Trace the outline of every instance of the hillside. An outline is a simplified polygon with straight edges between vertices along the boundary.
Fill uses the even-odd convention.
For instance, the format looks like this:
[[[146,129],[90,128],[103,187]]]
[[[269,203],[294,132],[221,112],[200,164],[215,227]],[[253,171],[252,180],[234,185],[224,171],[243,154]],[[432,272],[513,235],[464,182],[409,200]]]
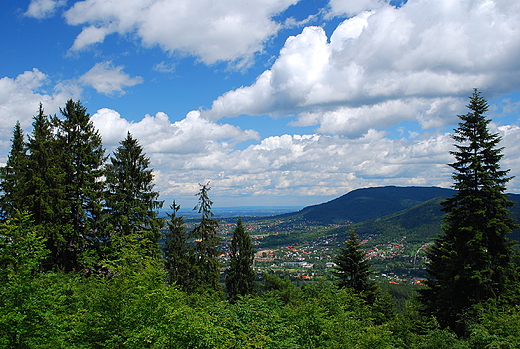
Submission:
[[[385,187],[380,187],[357,189],[337,198],[325,203],[306,207],[295,213],[285,214],[278,217],[291,218],[301,218],[311,221],[319,222],[323,224],[352,222],[357,223],[393,214],[407,209],[437,197],[447,197],[453,195],[454,190],[450,189],[435,187],[405,187],[387,186]]]
[[[414,244],[422,244],[429,241],[442,231],[441,227],[444,214],[441,210],[441,202],[454,194],[454,190],[435,187],[382,187],[357,189],[331,201],[321,204],[307,207],[297,212],[280,215],[274,217],[287,221],[300,222],[305,221],[323,225],[323,229],[316,229],[306,232],[284,228],[285,232],[265,239],[265,245],[280,245],[286,243],[296,243],[300,241],[337,234],[341,237],[346,236],[349,228],[345,226],[335,229],[325,228],[326,225],[352,222],[354,230],[361,235],[377,236],[371,243],[382,243],[406,236],[409,243]],[[520,222],[520,194],[510,194],[510,200],[515,203],[511,210],[511,217]],[[510,239],[520,241],[520,228],[509,235]]]
[[[385,241],[389,241],[393,239],[398,239],[407,235],[407,240],[411,243],[423,243],[433,238],[438,234],[442,233],[441,224],[444,214],[441,210],[441,203],[446,197],[438,197],[419,204],[411,208],[389,215],[354,224],[353,228],[359,235],[371,234],[381,236]]]
[[[444,214],[441,210],[441,202],[447,197],[437,197],[405,210],[389,215],[354,224],[354,228],[360,235],[367,234],[375,234],[379,235],[386,241],[393,239],[397,239],[403,236],[407,236],[407,240],[411,243],[418,243],[430,240],[438,234],[442,233],[441,225]],[[516,202],[511,209],[511,217],[520,222],[520,195],[516,194],[509,194],[511,201]],[[520,229],[517,229],[507,237],[510,239],[520,241]]]

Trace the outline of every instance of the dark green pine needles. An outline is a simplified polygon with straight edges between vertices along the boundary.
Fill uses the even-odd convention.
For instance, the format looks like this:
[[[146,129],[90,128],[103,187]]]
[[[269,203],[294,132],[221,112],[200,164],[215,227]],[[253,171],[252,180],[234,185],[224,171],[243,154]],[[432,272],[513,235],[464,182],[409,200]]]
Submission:
[[[501,170],[499,162],[502,157],[502,148],[497,147],[501,139],[499,135],[490,133],[488,128],[490,121],[484,117],[489,105],[476,89],[467,106],[469,113],[459,116],[461,121],[453,136],[456,150],[450,153],[455,157],[455,162],[449,165],[453,168],[454,187],[458,192],[443,203],[443,209],[447,214],[444,221],[444,234],[435,239],[427,254],[429,261],[426,266],[429,275],[426,289],[422,290],[420,298],[424,306],[426,315],[434,315],[442,326],[448,326],[460,335],[464,335],[468,324],[475,319],[474,306],[489,301],[505,304],[512,302],[517,286],[515,269],[512,262],[512,243],[505,237],[515,228],[508,209],[512,204],[505,193],[505,184],[512,178],[507,176],[509,170]]]

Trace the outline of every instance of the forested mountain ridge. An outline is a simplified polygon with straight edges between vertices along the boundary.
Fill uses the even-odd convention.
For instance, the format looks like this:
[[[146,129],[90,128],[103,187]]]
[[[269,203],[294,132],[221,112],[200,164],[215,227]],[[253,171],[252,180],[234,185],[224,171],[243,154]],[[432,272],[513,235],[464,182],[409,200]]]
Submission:
[[[322,223],[342,223],[347,222],[358,223],[396,213],[412,207],[437,197],[448,197],[454,194],[455,190],[436,187],[408,187],[386,186],[384,187],[373,187],[357,189],[325,203],[309,206],[304,208],[298,212],[278,216],[281,217],[300,217],[310,221],[316,221]]]
[[[377,234],[383,235],[385,239],[395,238],[403,236],[407,236],[409,242],[420,242],[435,238],[437,234],[442,234],[442,221],[445,215],[441,210],[441,202],[447,198],[443,196],[440,196],[399,212],[385,216],[372,219],[362,222],[353,225],[355,231],[361,235],[366,234]],[[509,194],[509,199],[515,203],[510,209],[512,218],[520,222],[520,194]],[[508,237],[512,240],[520,241],[520,229],[515,229]]]
[[[441,202],[457,192],[451,189],[435,187],[407,187],[387,186],[356,189],[335,199],[324,203],[306,207],[297,212],[279,215],[274,217],[286,220],[293,219],[297,221],[302,220],[313,222],[323,225],[332,224],[342,224],[340,228],[323,230],[322,233],[328,236],[337,234],[341,237],[348,235],[348,231],[351,227],[361,236],[378,236],[371,243],[386,242],[406,236],[409,242],[418,243],[425,243],[442,233],[442,221],[445,215],[441,210]],[[509,194],[509,199],[515,203],[510,209],[512,218],[520,222],[520,194]],[[292,234],[281,234],[265,240],[269,244],[276,240],[278,245],[283,243],[283,237],[291,238],[291,243],[296,237]],[[516,229],[509,235],[509,239],[520,241],[520,229]],[[350,222],[354,225],[347,227],[343,225]]]

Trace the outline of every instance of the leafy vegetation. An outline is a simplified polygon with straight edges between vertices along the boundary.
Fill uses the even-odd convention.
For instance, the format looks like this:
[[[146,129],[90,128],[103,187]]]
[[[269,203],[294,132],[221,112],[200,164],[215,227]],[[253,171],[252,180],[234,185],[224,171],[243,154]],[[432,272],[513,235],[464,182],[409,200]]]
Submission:
[[[444,312],[424,311],[434,301],[446,301],[450,284],[441,285],[444,297],[420,303],[415,296],[418,285],[379,284],[372,279],[372,271],[379,266],[366,262],[368,245],[387,244],[386,257],[396,248],[402,254],[406,238],[410,249],[407,263],[415,263],[418,251],[425,248],[423,239],[433,237],[444,215],[439,209],[440,197],[453,195],[454,191],[440,188],[371,188],[355,191],[324,206],[305,209],[295,215],[271,218],[267,226],[278,229],[277,235],[263,230],[261,239],[264,247],[290,243],[308,245],[324,254],[330,253],[333,242],[346,243],[335,257],[335,276],[322,266],[323,277],[299,282],[267,272],[257,276],[253,271],[253,240],[239,219],[233,231],[229,253],[220,248],[219,222],[213,218],[209,183],[199,186],[197,210],[200,219],[191,225],[178,215],[180,206],[174,201],[167,219],[160,219],[155,211],[163,205],[153,187],[153,172],[139,142],[128,134],[106,163],[100,139],[80,102],[68,101],[62,112],[63,120],[45,115],[41,106],[34,120],[33,131],[26,141],[18,123],[13,132],[12,147],[7,163],[0,171],[0,206],[2,213],[0,227],[0,348],[313,348],[483,348],[517,348],[520,344],[520,305],[514,296],[518,272],[507,241],[500,239],[514,227],[503,208],[510,206],[502,192],[508,177],[495,165],[501,155],[493,150],[498,138],[484,134],[476,138],[490,143],[485,153],[493,157],[484,168],[494,176],[481,182],[497,191],[469,200],[472,216],[465,221],[483,221],[485,228],[470,241],[488,236],[490,231],[499,231],[497,243],[486,245],[482,242],[475,250],[482,253],[482,248],[506,247],[488,257],[477,253],[474,258],[486,268],[472,269],[456,259],[446,265],[469,273],[468,283],[499,293],[501,297],[482,297],[482,301],[461,304],[464,332],[451,325]],[[456,225],[461,217],[459,197],[455,196],[446,203],[446,236],[434,240],[442,249],[430,249],[430,258],[438,252],[442,261],[462,251],[448,252],[452,236],[474,230]],[[221,261],[228,259],[227,298],[223,297]],[[472,205],[490,199],[496,200],[492,216],[486,216],[486,208]],[[409,265],[387,258],[386,267],[409,269]],[[439,279],[439,267],[432,264],[431,289]],[[464,298],[456,286],[450,303]],[[489,258],[507,262],[496,267]],[[368,211],[362,203],[370,203],[374,209]],[[287,253],[297,249],[287,246]]]

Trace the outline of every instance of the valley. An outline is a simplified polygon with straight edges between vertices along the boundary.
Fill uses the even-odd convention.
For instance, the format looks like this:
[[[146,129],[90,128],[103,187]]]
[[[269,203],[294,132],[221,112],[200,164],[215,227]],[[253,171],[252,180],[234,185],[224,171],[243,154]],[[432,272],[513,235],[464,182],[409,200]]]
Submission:
[[[266,272],[289,278],[294,281],[316,281],[334,278],[330,272],[334,265],[333,260],[344,243],[350,228],[360,235],[366,253],[372,264],[373,279],[383,284],[409,284],[420,285],[426,276],[424,269],[425,251],[428,245],[437,235],[442,233],[441,225],[444,214],[441,210],[441,203],[453,190],[433,187],[395,187],[391,186],[355,190],[329,202],[304,208],[300,211],[264,216],[252,209],[238,213],[251,215],[241,216],[244,226],[252,238],[256,251],[254,267],[259,274]],[[227,265],[229,243],[238,215],[231,210],[227,210],[225,215],[219,215],[222,254],[220,258],[223,265]],[[518,219],[520,215],[520,195],[510,193],[510,198],[515,204],[511,209],[513,218]],[[516,230],[511,234],[510,239],[518,240],[520,232]]]

